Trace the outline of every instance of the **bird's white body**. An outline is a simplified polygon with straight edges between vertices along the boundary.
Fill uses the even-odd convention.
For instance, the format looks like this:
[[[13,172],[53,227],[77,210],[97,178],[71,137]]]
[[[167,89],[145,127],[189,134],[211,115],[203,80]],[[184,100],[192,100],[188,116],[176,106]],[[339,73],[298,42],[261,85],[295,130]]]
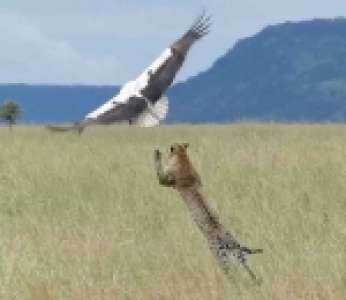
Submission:
[[[101,106],[95,110],[86,115],[85,119],[97,119],[101,115],[108,111],[113,109],[119,104],[126,104],[130,98],[134,96],[143,97],[140,92],[144,88],[147,86],[150,77],[150,73],[155,73],[173,54],[171,49],[167,48],[155,61],[138,76],[136,80],[127,82],[121,89],[118,94],[113,97]],[[166,115],[168,110],[168,101],[167,97],[163,96],[157,103],[151,107],[151,111],[144,111],[142,116],[139,117],[136,123],[140,126],[148,127],[158,125],[159,121],[163,119]],[[154,110],[156,106],[159,111]],[[155,121],[156,118],[159,117],[159,119]]]

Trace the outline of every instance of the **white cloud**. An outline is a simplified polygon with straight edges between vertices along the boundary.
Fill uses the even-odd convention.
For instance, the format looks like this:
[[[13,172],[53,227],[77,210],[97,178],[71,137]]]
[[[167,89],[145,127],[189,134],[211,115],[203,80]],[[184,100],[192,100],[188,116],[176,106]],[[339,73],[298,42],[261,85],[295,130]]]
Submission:
[[[58,83],[102,83],[106,82],[115,84],[122,77],[116,74],[122,74],[124,71],[121,65],[114,56],[106,56],[90,57],[83,55],[75,48],[70,45],[67,41],[54,39],[43,34],[41,30],[32,24],[26,19],[15,14],[0,14],[0,42],[1,46],[0,67],[1,65],[0,78],[0,82],[22,82],[45,83],[53,82]]]
[[[188,27],[204,6],[213,16],[214,23],[210,34],[194,48],[178,77],[181,80],[207,68],[233,45],[237,39],[254,34],[266,25],[292,20],[299,20],[317,17],[335,17],[346,11],[346,1],[342,0],[317,1],[313,0],[293,0],[289,1],[267,0],[260,1],[256,0],[193,0],[189,1],[183,0],[101,0],[97,1],[69,0],[52,1],[40,0],[25,1],[15,0],[2,0],[0,6],[0,42],[1,46],[0,65],[0,82],[86,83],[105,84],[121,83],[135,77],[145,67],[166,47]]]

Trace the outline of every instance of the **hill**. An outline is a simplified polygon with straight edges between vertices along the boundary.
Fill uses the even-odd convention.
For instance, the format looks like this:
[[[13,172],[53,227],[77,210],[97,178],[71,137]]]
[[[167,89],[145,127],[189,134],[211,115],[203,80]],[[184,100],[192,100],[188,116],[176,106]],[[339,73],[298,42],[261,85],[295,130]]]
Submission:
[[[222,122],[246,119],[282,121],[307,121],[311,122],[346,121],[346,20],[342,18],[330,20],[317,20],[294,23],[289,22],[279,25],[267,27],[255,36],[238,41],[235,46],[222,57],[216,61],[210,69],[199,75],[175,86],[172,95],[175,100],[170,119],[174,121],[205,122]],[[181,105],[188,102],[189,106]]]
[[[177,84],[168,92],[171,99],[171,108],[168,119],[169,122],[229,122],[246,119],[267,121],[302,122],[337,122],[346,120],[346,18],[320,19],[293,23],[291,22],[267,27],[255,35],[238,41],[235,46],[213,64],[211,68],[182,83]],[[0,99],[11,98],[18,100],[22,106],[24,113],[24,121],[39,123],[49,121],[65,122],[82,118],[89,111],[103,102],[119,89],[117,87],[107,86],[40,86],[4,84],[0,86]]]

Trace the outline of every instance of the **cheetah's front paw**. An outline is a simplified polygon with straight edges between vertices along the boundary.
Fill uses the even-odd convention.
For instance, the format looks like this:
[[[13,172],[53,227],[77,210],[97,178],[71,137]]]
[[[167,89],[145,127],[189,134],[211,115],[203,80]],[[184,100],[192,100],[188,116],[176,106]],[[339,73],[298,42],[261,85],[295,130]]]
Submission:
[[[162,154],[161,153],[159,149],[155,149],[154,152],[154,158],[156,161],[161,159]]]

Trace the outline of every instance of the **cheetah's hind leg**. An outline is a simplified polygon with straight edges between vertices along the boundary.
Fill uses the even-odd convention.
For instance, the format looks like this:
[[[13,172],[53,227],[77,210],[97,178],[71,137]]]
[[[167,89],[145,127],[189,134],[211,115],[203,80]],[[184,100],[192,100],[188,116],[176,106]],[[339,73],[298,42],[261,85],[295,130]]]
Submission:
[[[261,249],[251,249],[247,247],[241,246],[238,244],[237,248],[223,247],[219,247],[217,253],[217,258],[220,265],[222,269],[228,278],[233,278],[230,273],[230,265],[236,261],[244,268],[251,278],[257,285],[261,284],[262,280],[256,276],[252,269],[249,266],[247,262],[247,255],[250,254],[262,253],[264,251]]]
[[[246,255],[251,254],[263,253],[263,249],[252,249],[243,246],[239,248],[239,252],[238,257],[237,257],[240,263],[245,269],[255,283],[259,285],[261,284],[262,280],[258,278],[252,270],[247,263],[246,256]]]

